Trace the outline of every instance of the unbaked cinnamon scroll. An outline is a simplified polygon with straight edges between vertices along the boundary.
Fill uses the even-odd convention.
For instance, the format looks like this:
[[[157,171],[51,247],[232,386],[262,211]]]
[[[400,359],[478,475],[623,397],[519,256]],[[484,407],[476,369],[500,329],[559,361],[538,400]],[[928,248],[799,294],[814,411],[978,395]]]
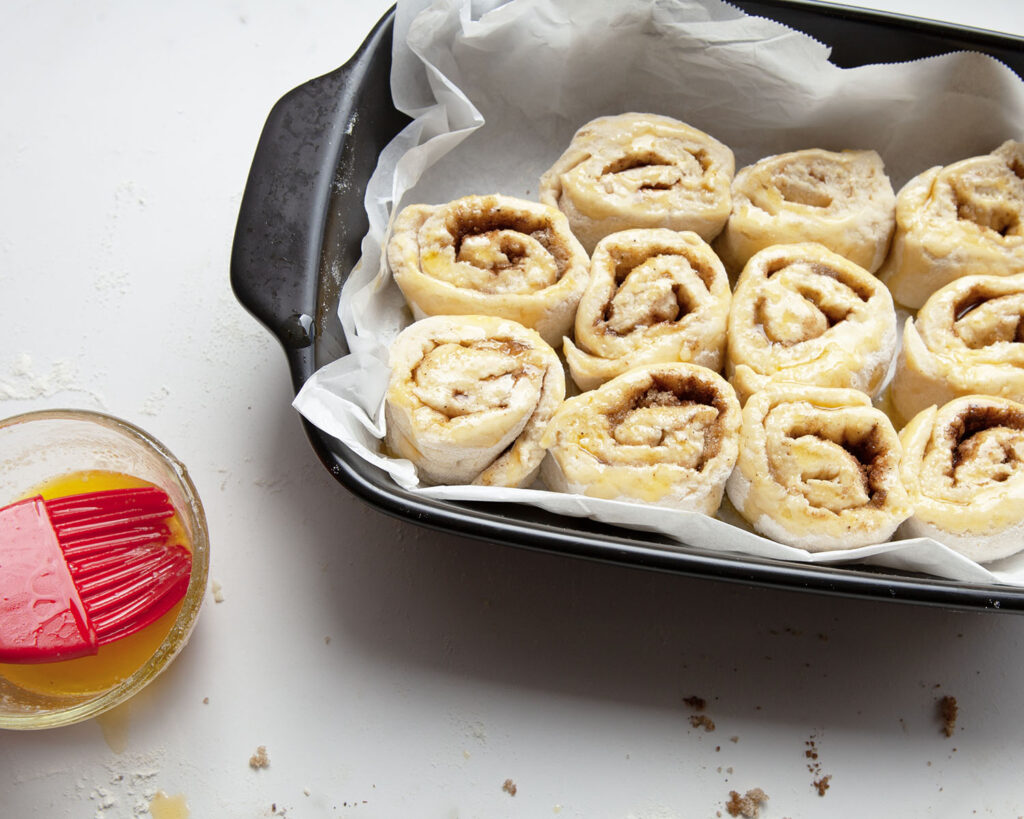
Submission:
[[[708,242],[721,231],[729,215],[731,200],[730,187],[735,167],[733,152],[712,136],[670,117],[641,113],[629,113],[595,119],[578,129],[566,151],[541,178],[539,192],[541,201],[559,208],[567,215],[573,231],[590,253],[603,236],[630,228],[664,228],[695,231]]]
[[[555,208],[503,195],[466,196],[443,205],[409,205],[396,218],[386,252],[393,276],[417,319],[430,315],[490,315],[510,319],[535,330],[550,344],[560,344],[563,336],[570,332],[577,305],[588,279],[589,257],[572,234],[565,216]]]
[[[724,230],[715,241],[715,247],[729,271],[737,274],[754,253],[774,244],[815,241],[871,272],[878,270],[886,256],[894,227],[896,197],[879,154],[872,150],[851,150],[836,152],[819,149],[807,149],[764,158],[738,171],[732,185],[732,211]]]
[[[742,401],[771,381],[782,380],[822,386],[857,388],[874,397],[881,390],[897,346],[896,319],[892,298],[884,286],[866,270],[818,244],[804,243],[769,247],[757,253],[748,261],[733,293],[729,319],[726,373]]]
[[[433,316],[414,323],[401,332],[390,349],[391,374],[385,402],[386,442],[391,454],[411,460],[423,482],[434,484],[472,484],[498,486],[525,486],[535,478],[544,454],[540,439],[565,395],[564,370],[555,352],[536,332],[509,320],[482,316]]]
[[[907,320],[891,390],[893,405],[903,419],[908,420],[930,405],[942,406],[956,397],[972,394],[993,395],[1024,402],[1024,273],[1013,276],[968,276],[955,280],[932,295],[913,319]]]
[[[957,398],[941,407],[930,407],[914,417],[900,433],[904,451],[902,472],[914,509],[913,517],[903,525],[900,534],[907,537],[925,536],[933,538],[981,564],[1008,556],[1024,549],[1024,405],[1002,398],[976,395]]]
[[[741,444],[736,468],[727,483],[728,497],[739,513],[761,534],[779,542],[814,552],[852,548],[886,541],[912,511],[900,475],[901,444],[887,415],[872,406],[868,396],[858,390],[807,386],[782,382],[773,384],[751,397],[743,408]]]
[[[656,229],[634,229],[611,234],[599,242],[591,260],[590,281],[578,307],[575,322],[575,342],[566,338],[563,351],[573,379],[582,390],[592,389],[635,366],[643,364],[678,361],[694,363],[718,371],[722,367],[731,294],[726,271],[712,249],[695,233]]]
[[[642,502],[712,515],[719,507],[725,483],[736,460],[740,417],[739,405],[729,384],[715,372],[689,363],[641,365],[593,390],[568,399],[556,414],[544,439],[549,452],[542,465],[542,478],[549,489],[601,498]]]
[[[910,180],[898,193],[896,211],[896,228],[890,252],[879,274],[898,303],[913,309],[920,308],[932,293],[955,279],[968,275],[1009,275],[1024,272],[1024,143],[1008,141],[990,154],[968,158],[944,167],[933,167]]]

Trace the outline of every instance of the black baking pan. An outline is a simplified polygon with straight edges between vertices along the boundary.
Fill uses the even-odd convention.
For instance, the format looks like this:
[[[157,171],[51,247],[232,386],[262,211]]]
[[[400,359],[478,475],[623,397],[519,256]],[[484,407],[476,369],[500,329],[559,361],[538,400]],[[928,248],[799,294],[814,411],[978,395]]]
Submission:
[[[348,351],[335,311],[341,284],[359,257],[361,241],[368,228],[362,198],[379,153],[409,120],[392,106],[390,79],[393,8],[377,24],[353,57],[344,65],[289,92],[272,109],[259,140],[241,204],[231,256],[231,282],[238,301],[275,335],[284,349],[296,393],[319,367]],[[400,488],[388,475],[363,461],[330,436],[303,420],[308,437],[321,461],[344,487],[381,511],[427,527],[493,542],[680,574],[773,587],[965,609],[1024,611],[1024,589],[995,585],[964,583],[865,567],[820,566],[695,550],[658,536],[551,514],[527,506],[454,502],[426,498]],[[734,0],[747,13],[768,17],[803,31],[831,47],[833,62],[843,67],[915,59],[958,50],[987,52],[1024,77],[1024,40],[995,33],[845,7],[778,0]]]

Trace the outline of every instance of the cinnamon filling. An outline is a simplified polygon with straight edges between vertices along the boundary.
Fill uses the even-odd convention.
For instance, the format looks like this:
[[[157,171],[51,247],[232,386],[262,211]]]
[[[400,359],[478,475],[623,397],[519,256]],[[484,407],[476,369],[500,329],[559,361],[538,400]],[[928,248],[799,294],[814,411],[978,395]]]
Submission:
[[[808,180],[802,179],[794,179],[787,176],[782,176],[775,181],[776,188],[783,199],[792,203],[816,208],[825,209],[831,206],[834,200],[827,190],[817,187]],[[809,174],[819,185],[825,181],[823,175]]]
[[[662,157],[652,151],[645,151],[622,156],[605,166],[602,170],[602,175],[622,173],[640,168],[671,166],[675,164],[670,160]]]
[[[971,222],[983,228],[993,231],[1003,237],[1021,234],[1020,214],[1008,206],[993,206],[987,203],[983,204],[971,201],[957,203],[957,216],[959,220]]]
[[[535,242],[554,260],[558,279],[564,274],[571,257],[569,249],[557,241],[551,225],[545,220],[530,214],[502,207],[486,209],[453,206],[445,216],[445,228],[452,237],[456,260],[496,272],[526,265],[530,260],[529,240]]]
[[[595,329],[613,336],[626,336],[640,329],[677,322],[700,307],[701,296],[692,292],[681,280],[695,274],[708,292],[714,285],[715,271],[698,260],[691,259],[671,246],[646,244],[634,246],[625,243],[608,248],[609,256],[614,266],[613,273],[616,290],[595,320]]]
[[[1024,467],[1024,412],[1011,408],[980,405],[971,405],[950,422],[945,432],[951,444],[951,456],[946,475],[956,484],[962,481],[975,482],[980,479],[996,482],[1003,482]]]
[[[797,258],[779,258],[765,266],[765,277],[769,279],[778,273],[791,267],[802,269],[816,276],[828,277],[836,281],[863,302],[869,302],[873,294],[869,285],[861,282],[822,262]]]
[[[981,349],[1000,342],[1017,343],[1024,342],[1024,293],[991,296],[982,287],[974,287],[963,298],[952,306],[953,314],[954,332],[969,349]]]
[[[654,446],[659,446],[683,439],[691,443],[698,439],[698,452],[689,466],[700,469],[719,452],[721,444],[722,432],[718,421],[726,410],[724,399],[712,386],[692,377],[671,377],[654,373],[648,386],[637,390],[620,408],[607,416],[611,436],[620,444]],[[667,418],[663,410],[679,411]]]
[[[972,223],[985,230],[993,232],[1001,237],[1020,236],[1024,234],[1021,218],[1021,203],[1020,181],[1016,175],[1010,175],[1013,169],[1007,166],[998,166],[998,170],[988,167],[983,171],[963,178],[954,177],[950,183],[958,220]]]
[[[893,466],[884,436],[876,424],[866,430],[843,429],[837,437],[824,437],[826,442],[835,446],[832,458],[814,460],[802,467],[799,475],[801,491],[813,505],[842,509],[854,505],[882,508],[888,498],[887,479]],[[802,437],[820,438],[821,434],[810,420],[804,425],[796,425],[789,430],[787,438],[795,444]],[[858,503],[857,498],[864,499],[865,503]]]
[[[505,409],[510,405],[517,382],[530,376],[529,366],[522,358],[531,348],[513,339],[488,339],[480,341],[464,341],[441,343],[426,353],[410,372],[415,394],[422,404],[450,420],[475,413]]]

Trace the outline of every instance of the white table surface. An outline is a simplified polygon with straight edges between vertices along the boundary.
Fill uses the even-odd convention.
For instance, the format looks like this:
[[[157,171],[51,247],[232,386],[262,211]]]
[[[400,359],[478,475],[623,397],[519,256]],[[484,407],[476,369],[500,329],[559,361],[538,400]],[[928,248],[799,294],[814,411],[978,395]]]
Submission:
[[[1024,814],[1019,768],[1024,751],[1024,618],[1011,614],[967,613],[744,587],[603,565],[439,535],[384,516],[347,494],[317,461],[293,410],[286,362],[275,341],[237,304],[227,280],[232,233],[253,150],[268,111],[283,92],[344,62],[388,5],[386,0],[282,3],[238,0],[151,4],[112,0],[8,4],[0,28],[0,69],[4,82],[0,151],[1,414],[67,406],[97,409],[132,420],[163,440],[188,466],[207,508],[212,542],[211,578],[223,589],[221,603],[209,596],[191,643],[164,675],[130,703],[99,719],[55,731],[0,732],[0,817],[146,817],[155,792],[184,796],[190,817],[713,817],[730,793],[760,786],[770,795],[763,817],[1011,817]],[[1015,0],[876,0],[871,6],[1024,34],[1024,7]],[[945,693],[956,697],[961,710],[953,738],[941,735],[935,701]],[[684,697],[705,697],[714,732],[692,726]],[[254,771],[248,760],[262,744],[270,767]],[[811,783],[832,776],[824,797]]]

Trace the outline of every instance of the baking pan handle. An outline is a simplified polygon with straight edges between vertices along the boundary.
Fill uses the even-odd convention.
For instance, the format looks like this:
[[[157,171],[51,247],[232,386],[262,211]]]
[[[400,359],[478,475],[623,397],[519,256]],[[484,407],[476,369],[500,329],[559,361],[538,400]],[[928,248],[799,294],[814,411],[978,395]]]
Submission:
[[[379,109],[381,89],[389,99],[390,49],[394,15],[393,7],[378,23],[350,60],[338,69],[299,86],[280,99],[271,110],[256,149],[240,207],[232,249],[230,268],[231,284],[238,301],[276,336],[285,349],[296,390],[313,372],[319,275],[324,235],[335,180],[343,174],[369,178],[378,152],[400,126],[389,122],[383,129],[374,118],[360,116],[371,104]],[[360,193],[357,203],[345,202],[344,217],[352,222],[346,233],[356,250],[367,227]],[[351,186],[356,192],[365,189],[365,184]],[[360,137],[357,129],[374,133]]]

